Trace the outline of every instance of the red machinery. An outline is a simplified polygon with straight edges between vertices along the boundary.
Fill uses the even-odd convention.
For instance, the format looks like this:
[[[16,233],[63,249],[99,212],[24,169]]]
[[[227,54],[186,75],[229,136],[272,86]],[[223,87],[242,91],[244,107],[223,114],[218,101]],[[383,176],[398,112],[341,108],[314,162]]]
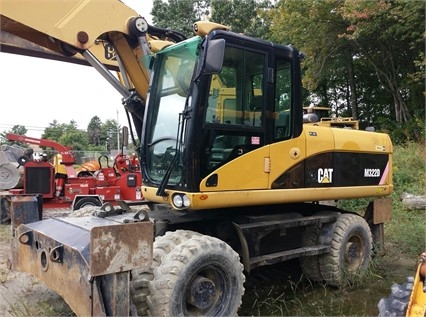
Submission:
[[[99,157],[99,168],[95,170],[83,167],[78,174],[74,168],[75,158],[70,148],[50,140],[33,138],[9,133],[6,136],[8,140],[54,148],[58,153],[54,158],[53,164],[46,160],[40,159],[35,160],[27,157],[21,157],[18,162],[24,166],[24,181],[23,189],[16,189],[10,190],[12,195],[25,194],[43,194],[43,207],[48,208],[53,208],[71,204],[73,210],[89,205],[100,206],[106,201],[111,202],[118,200],[142,200],[141,187],[142,181],[138,161],[135,156],[129,157],[121,153],[115,157],[113,167],[110,167],[106,155],[107,166],[103,168]]]

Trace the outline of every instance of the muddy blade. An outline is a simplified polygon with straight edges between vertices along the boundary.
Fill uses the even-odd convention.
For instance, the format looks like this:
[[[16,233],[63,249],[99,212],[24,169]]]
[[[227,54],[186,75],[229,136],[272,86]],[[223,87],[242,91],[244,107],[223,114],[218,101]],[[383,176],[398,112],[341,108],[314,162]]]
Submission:
[[[54,218],[42,221],[21,225],[15,229],[12,250],[12,265],[14,270],[31,273],[41,281],[61,295],[75,313],[79,316],[100,316],[105,315],[116,316],[129,314],[129,288],[130,270],[140,267],[145,268],[151,265],[152,254],[153,226],[151,222],[122,223],[111,218],[81,217],[83,218]]]

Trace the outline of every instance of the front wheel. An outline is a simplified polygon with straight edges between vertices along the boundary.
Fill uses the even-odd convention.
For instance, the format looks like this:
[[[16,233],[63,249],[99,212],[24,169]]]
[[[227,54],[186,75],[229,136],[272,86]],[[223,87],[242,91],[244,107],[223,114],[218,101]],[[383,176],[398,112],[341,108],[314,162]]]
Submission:
[[[177,231],[169,231],[165,233],[165,235],[156,237],[153,245],[153,259],[152,266],[147,269],[134,269],[132,272],[132,278],[130,292],[131,290],[132,301],[137,310],[138,316],[148,316],[149,307],[147,302],[147,298],[149,294],[148,283],[154,279],[154,269],[158,267],[162,262],[162,258],[173,250],[179,244],[190,239],[195,235],[199,235],[198,233],[190,231],[179,230]]]
[[[336,286],[340,286],[349,281],[352,281],[366,271],[370,264],[372,252],[372,238],[370,229],[366,221],[360,216],[353,214],[341,214],[335,224],[331,244],[331,249],[330,253],[323,255],[319,258],[320,269],[322,277],[329,285]]]
[[[74,211],[80,209],[84,207],[91,206],[99,207],[103,205],[102,204],[100,200],[98,198],[94,197],[83,197],[76,202],[73,208]]]
[[[195,234],[189,239],[179,244],[169,253],[162,257],[160,265],[154,269],[154,280],[149,282],[149,295],[147,300],[151,316],[236,316],[244,291],[243,284],[245,280],[242,263],[240,263],[239,256],[228,244],[216,238],[208,236]]]

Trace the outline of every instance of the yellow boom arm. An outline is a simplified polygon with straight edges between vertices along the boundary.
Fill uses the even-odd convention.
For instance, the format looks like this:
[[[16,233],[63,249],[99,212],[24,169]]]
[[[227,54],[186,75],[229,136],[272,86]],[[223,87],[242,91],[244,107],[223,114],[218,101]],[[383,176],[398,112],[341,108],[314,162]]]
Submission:
[[[82,64],[87,63],[94,66],[93,57],[98,61],[94,64],[103,65],[110,69],[118,70],[117,55],[123,66],[119,71],[126,71],[134,86],[141,97],[145,98],[149,80],[149,74],[140,59],[143,54],[139,38],[144,38],[148,27],[144,19],[140,17],[137,13],[118,0],[85,0],[36,1],[30,0],[2,0],[0,6],[0,36],[1,50],[5,52],[53,59]],[[119,92],[125,95],[125,89]],[[87,59],[91,56],[92,60]]]

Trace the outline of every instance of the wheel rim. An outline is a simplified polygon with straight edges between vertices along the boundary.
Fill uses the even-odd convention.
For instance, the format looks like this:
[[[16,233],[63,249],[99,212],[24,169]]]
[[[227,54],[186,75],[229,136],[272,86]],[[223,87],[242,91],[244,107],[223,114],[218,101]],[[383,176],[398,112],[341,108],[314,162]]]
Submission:
[[[227,301],[231,300],[226,295],[231,286],[228,276],[220,265],[207,265],[200,268],[194,272],[186,286],[184,292],[182,299],[182,307],[185,312],[184,315],[193,316],[219,316],[222,308],[227,307]]]
[[[364,241],[360,235],[352,235],[348,241],[345,246],[345,262],[346,268],[349,272],[353,272],[357,270],[362,264],[365,256],[365,248]]]

